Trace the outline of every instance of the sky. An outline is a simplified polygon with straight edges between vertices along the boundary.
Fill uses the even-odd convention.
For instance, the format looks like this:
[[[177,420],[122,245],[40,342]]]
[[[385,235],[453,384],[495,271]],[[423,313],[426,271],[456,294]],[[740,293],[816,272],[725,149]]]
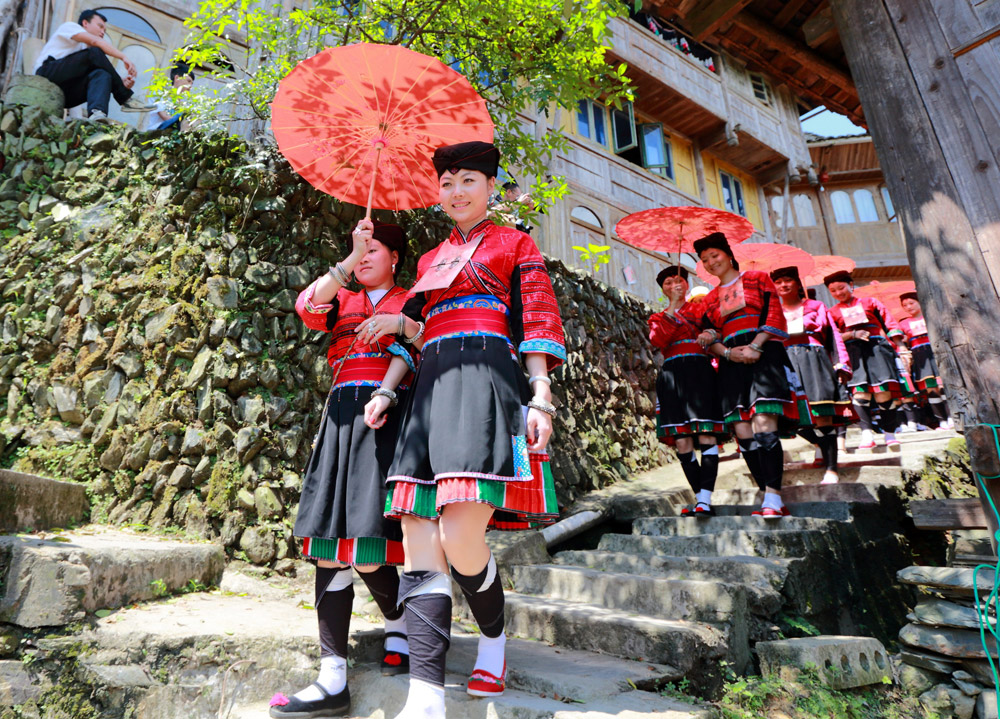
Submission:
[[[859,135],[866,134],[866,130],[852,123],[847,117],[831,111],[818,108],[800,117],[803,131],[823,137],[835,137],[847,135]]]

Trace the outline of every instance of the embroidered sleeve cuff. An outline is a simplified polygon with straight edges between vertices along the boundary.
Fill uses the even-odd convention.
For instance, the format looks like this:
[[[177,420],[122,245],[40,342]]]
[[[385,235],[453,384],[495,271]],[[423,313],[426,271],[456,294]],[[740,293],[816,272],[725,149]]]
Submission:
[[[416,366],[413,357],[407,349],[397,341],[388,346],[387,350],[392,354],[400,357],[404,359],[411,372],[416,372]]]
[[[313,301],[314,294],[317,282],[313,282],[307,289],[305,295],[305,307],[306,311],[312,314],[328,314],[333,308],[333,303],[323,304],[314,304]]]
[[[772,326],[764,325],[760,327],[759,331],[768,333],[777,339],[788,339],[789,335],[785,330],[782,330]]]
[[[834,365],[834,371],[840,371],[845,372],[852,375],[853,373],[851,368],[848,364],[842,363],[838,363]]]
[[[553,340],[541,339],[532,339],[523,341],[520,345],[518,350],[520,355],[535,352],[548,354],[556,358],[561,362],[565,361],[567,357],[565,347],[562,343],[557,342]]]
[[[888,334],[889,337],[902,337],[905,335],[902,331],[898,329],[893,329],[895,330],[890,330]]]

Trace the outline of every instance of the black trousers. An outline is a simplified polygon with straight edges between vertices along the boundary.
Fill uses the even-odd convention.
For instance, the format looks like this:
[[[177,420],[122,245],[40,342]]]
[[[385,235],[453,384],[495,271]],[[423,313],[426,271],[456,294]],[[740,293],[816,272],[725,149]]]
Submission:
[[[118,103],[122,104],[132,97],[133,91],[125,86],[121,77],[112,65],[108,57],[101,49],[92,46],[60,59],[46,59],[36,74],[49,80],[61,88],[65,96],[65,108],[75,107],[86,100],[89,113],[97,110],[108,114],[110,97],[113,95]]]

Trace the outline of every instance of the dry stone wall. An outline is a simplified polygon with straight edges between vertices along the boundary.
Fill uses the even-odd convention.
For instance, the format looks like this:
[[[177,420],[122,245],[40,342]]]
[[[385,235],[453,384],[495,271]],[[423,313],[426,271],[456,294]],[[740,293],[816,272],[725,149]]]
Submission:
[[[318,192],[298,178],[274,152],[221,138],[137,133],[129,128],[56,120],[33,108],[5,107],[0,110],[3,164],[0,170],[0,457],[4,466],[88,484],[95,520],[160,528],[177,527],[199,537],[216,538],[254,563],[273,564],[296,555],[291,533],[305,464],[331,376],[326,360],[326,335],[307,330],[294,313],[295,295],[345,251],[340,241],[362,212]],[[562,501],[664,461],[653,431],[654,362],[646,338],[647,306],[553,261],[551,268],[565,319],[571,361],[554,377],[559,414],[552,465]],[[447,219],[428,211],[400,216],[414,243],[412,256],[443,238]]]

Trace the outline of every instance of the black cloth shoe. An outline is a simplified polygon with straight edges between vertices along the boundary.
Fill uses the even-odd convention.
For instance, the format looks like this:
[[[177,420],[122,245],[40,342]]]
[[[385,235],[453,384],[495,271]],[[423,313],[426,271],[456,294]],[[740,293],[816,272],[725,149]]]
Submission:
[[[312,719],[322,717],[344,716],[350,711],[351,703],[350,692],[347,686],[339,693],[331,696],[318,682],[313,684],[323,695],[322,699],[314,701],[302,701],[294,697],[289,698],[287,704],[272,704],[269,713],[270,717],[277,719]]]

